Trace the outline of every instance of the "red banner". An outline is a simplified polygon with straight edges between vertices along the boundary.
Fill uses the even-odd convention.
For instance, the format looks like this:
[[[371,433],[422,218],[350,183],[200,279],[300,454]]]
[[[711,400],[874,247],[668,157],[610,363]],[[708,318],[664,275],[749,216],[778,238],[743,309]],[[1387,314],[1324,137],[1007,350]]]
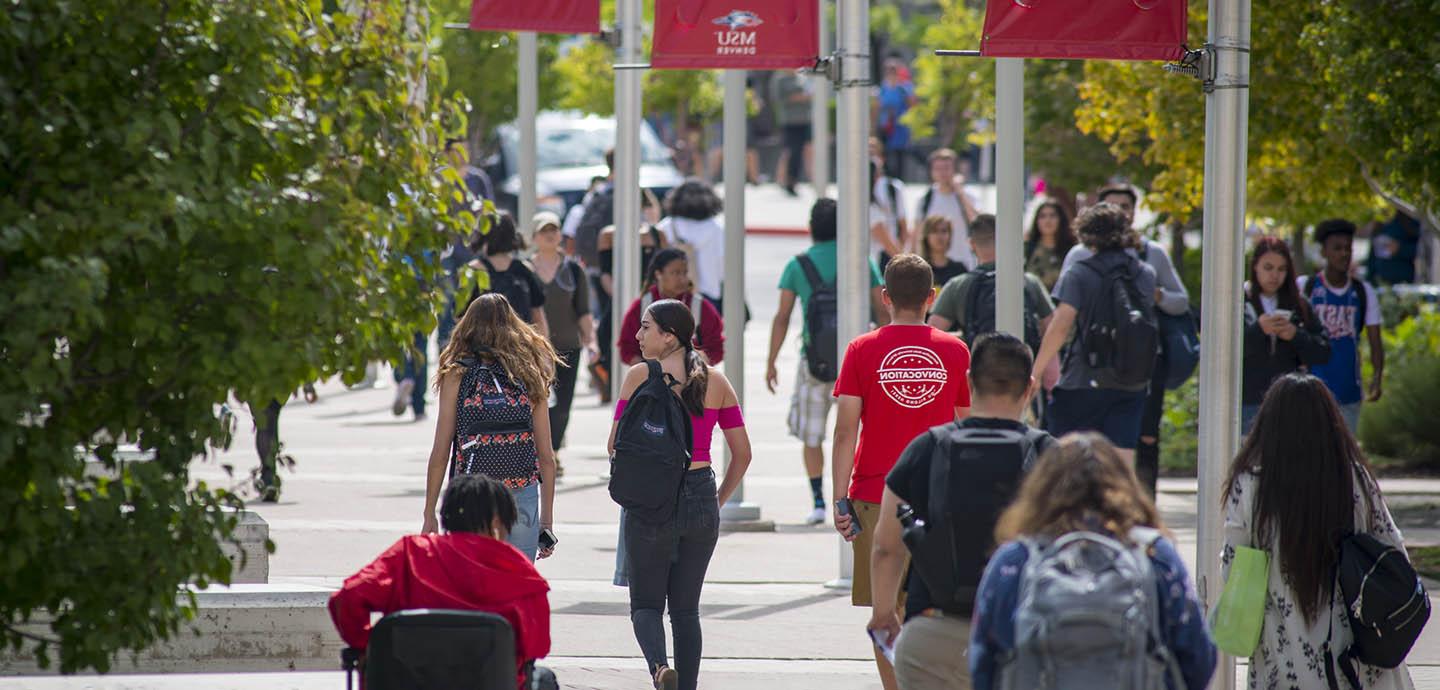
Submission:
[[[980,51],[984,56],[1071,59],[1140,60],[1178,60],[1183,54],[1182,44],[1186,41],[1186,0],[988,0]]]
[[[819,0],[655,0],[655,31],[650,64],[656,69],[793,69],[813,65],[818,53]]]
[[[600,0],[472,0],[469,28],[478,31],[529,31],[545,33],[600,33]]]

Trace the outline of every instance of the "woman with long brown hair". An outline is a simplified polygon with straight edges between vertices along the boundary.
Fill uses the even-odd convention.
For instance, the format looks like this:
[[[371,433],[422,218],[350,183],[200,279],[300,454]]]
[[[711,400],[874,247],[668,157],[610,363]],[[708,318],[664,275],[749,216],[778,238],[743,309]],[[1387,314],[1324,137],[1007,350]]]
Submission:
[[[1047,290],[1052,290],[1060,275],[1065,256],[1078,241],[1068,213],[1060,203],[1048,199],[1038,207],[1031,225],[1025,236],[1025,271],[1040,277]]]
[[[1279,237],[1268,236],[1258,239],[1249,261],[1249,278],[1244,287],[1244,337],[1241,407],[1242,430],[1248,432],[1267,389],[1276,378],[1295,371],[1307,371],[1308,367],[1329,362],[1330,342],[1324,327],[1307,300],[1301,297],[1296,280],[1296,272],[1289,245]]]
[[[519,318],[503,295],[487,292],[470,303],[441,355],[434,385],[439,392],[440,410],[428,465],[422,534],[437,531],[436,506],[446,474],[483,474],[501,482],[513,493],[520,514],[506,539],[532,561],[550,555],[551,548],[539,548],[540,533],[553,527],[555,469],[547,402],[559,357],[547,338]]]
[[[1225,544],[1221,555],[1223,574],[1227,578],[1236,547],[1248,546],[1269,552],[1268,590],[1261,637],[1249,665],[1249,687],[1253,690],[1287,689],[1320,690],[1327,688],[1325,641],[1337,656],[1354,641],[1341,592],[1334,585],[1341,537],[1351,533],[1366,533],[1405,554],[1404,543],[1361,450],[1345,424],[1341,411],[1324,382],[1310,374],[1290,373],[1276,379],[1263,399],[1253,427],[1232,464],[1223,497],[1225,513]],[[1404,666],[1388,670],[1355,662],[1364,689],[1400,690],[1414,687]]]
[[[1149,569],[1155,579],[1158,602],[1160,640],[1189,690],[1199,690],[1206,685],[1215,667],[1215,651],[1204,626],[1204,617],[1183,562],[1170,539],[1164,533],[1159,514],[1131,467],[1104,436],[1093,432],[1069,434],[1042,455],[1023,482],[1013,503],[1001,516],[995,531],[996,543],[1002,545],[990,559],[977,592],[970,646],[971,679],[974,689],[1033,687],[1015,679],[1037,669],[1022,668],[1025,655],[1015,656],[1024,643],[1016,620],[1020,607],[1029,603],[1020,597],[1027,576],[1035,572],[1026,565],[1046,554],[1045,548],[1070,534],[1087,533],[1132,549],[1145,545],[1131,541],[1146,528],[1160,531],[1147,550]],[[1090,566],[1095,551],[1086,551],[1083,565]],[[1094,649],[1096,655],[1122,650]]]
[[[689,469],[681,484],[674,516],[661,525],[622,513],[619,558],[628,577],[632,626],[656,689],[695,690],[703,645],[698,610],[702,586],[719,534],[719,509],[739,486],[751,460],[751,448],[736,394],[723,373],[711,367],[693,342],[696,325],[689,305],[673,299],[662,299],[645,307],[635,339],[643,358],[656,361],[691,419],[693,433]],[[613,455],[619,423],[630,398],[649,376],[648,366],[642,362],[631,367],[623,380],[608,445]],[[717,425],[732,455],[718,490],[711,464],[711,438]],[[670,667],[661,615],[669,607],[674,649],[674,667]],[[614,457],[615,463],[625,462],[625,457]]]

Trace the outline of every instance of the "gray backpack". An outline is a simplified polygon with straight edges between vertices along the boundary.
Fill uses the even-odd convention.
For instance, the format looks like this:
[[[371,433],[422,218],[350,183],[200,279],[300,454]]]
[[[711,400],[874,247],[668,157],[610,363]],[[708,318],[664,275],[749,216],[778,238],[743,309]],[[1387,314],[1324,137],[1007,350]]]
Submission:
[[[1161,535],[1155,529],[1135,528],[1129,534],[1133,547],[1107,535],[1091,532],[1073,532],[1047,543],[1025,540],[1029,556],[1023,572],[1015,617],[1015,649],[1001,661],[1000,687],[1005,690],[1033,690],[1059,687],[1068,690],[1165,690],[1168,676],[1173,690],[1186,688],[1177,664],[1166,645],[1161,631],[1159,591],[1147,551]]]

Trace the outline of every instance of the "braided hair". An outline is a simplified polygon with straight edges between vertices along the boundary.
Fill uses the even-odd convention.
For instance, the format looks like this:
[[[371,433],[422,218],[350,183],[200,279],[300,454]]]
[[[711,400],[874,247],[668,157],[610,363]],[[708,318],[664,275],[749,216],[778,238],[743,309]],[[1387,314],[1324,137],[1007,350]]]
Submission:
[[[440,513],[441,527],[448,532],[462,532],[488,534],[497,517],[508,533],[517,520],[517,508],[511,493],[498,481],[482,474],[461,474],[451,479],[443,495]]]

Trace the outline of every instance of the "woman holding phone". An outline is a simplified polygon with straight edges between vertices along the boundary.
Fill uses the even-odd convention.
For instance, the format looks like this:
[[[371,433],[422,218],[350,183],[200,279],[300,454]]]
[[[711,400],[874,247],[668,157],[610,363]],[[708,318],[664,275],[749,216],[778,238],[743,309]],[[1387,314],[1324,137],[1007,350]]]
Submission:
[[[1266,392],[1274,380],[1288,373],[1306,371],[1307,367],[1327,362],[1330,356],[1330,343],[1322,325],[1307,301],[1301,298],[1296,282],[1296,273],[1288,244],[1280,237],[1266,236],[1257,241],[1249,262],[1249,279],[1245,286],[1243,366],[1241,410],[1242,432],[1248,433]]]
[[[696,325],[689,305],[673,299],[663,299],[651,304],[643,311],[636,339],[643,359],[658,361],[692,422],[693,435],[689,469],[681,485],[674,517],[660,525],[623,513],[620,534],[629,589],[632,625],[655,688],[662,690],[695,690],[703,645],[698,610],[703,581],[719,537],[719,508],[738,487],[751,460],[751,448],[735,391],[722,372],[711,368],[692,342]],[[608,446],[613,456],[619,421],[630,398],[650,374],[643,361],[628,369],[618,399]],[[711,439],[717,425],[732,455],[718,490],[711,464]],[[662,617],[669,604],[675,664],[669,666]]]

